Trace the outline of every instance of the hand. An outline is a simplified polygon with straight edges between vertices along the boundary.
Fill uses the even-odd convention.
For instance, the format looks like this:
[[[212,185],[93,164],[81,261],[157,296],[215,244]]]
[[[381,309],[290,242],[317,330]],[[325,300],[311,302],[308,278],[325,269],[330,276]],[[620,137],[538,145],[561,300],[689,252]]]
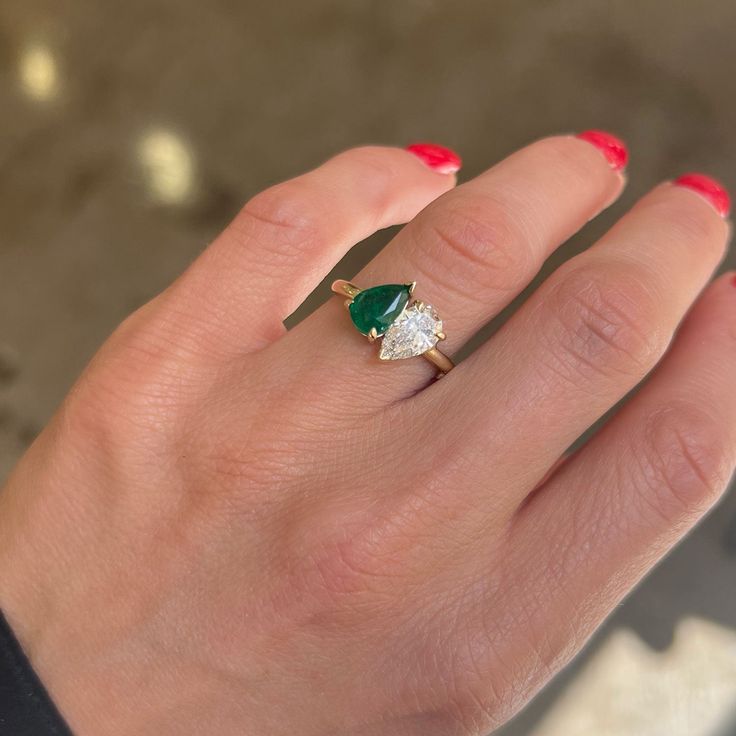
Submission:
[[[698,177],[660,185],[642,199],[602,240],[552,274],[493,338],[438,382],[429,363],[419,358],[382,364],[335,297],[287,334],[282,323],[355,242],[390,224],[411,221],[354,281],[362,286],[418,280],[416,296],[434,305],[445,321],[444,352],[453,353],[528,284],[550,252],[619,195],[622,150],[608,138],[590,135],[539,140],[456,190],[451,157],[440,160],[439,173],[405,150],[366,147],[341,154],[316,170],[258,195],[175,284],[128,319],[106,343],[8,481],[0,502],[0,602],[61,711],[79,736],[175,735],[362,736],[481,734],[506,720],[572,655],[630,588],[712,504],[725,487],[736,460],[736,291],[731,274],[713,283],[698,300],[668,351],[673,334],[724,254],[729,228],[714,206],[725,209],[725,193]],[[549,472],[573,441],[653,370],[651,378],[587,445]]]

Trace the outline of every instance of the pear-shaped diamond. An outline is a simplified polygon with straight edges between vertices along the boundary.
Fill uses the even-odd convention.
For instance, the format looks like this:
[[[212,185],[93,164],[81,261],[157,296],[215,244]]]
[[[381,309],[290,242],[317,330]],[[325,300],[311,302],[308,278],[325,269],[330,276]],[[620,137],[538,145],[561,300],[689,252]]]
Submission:
[[[419,356],[435,346],[438,341],[438,333],[442,333],[442,322],[431,305],[415,303],[405,309],[396,319],[383,336],[379,356],[383,360],[393,360]]]

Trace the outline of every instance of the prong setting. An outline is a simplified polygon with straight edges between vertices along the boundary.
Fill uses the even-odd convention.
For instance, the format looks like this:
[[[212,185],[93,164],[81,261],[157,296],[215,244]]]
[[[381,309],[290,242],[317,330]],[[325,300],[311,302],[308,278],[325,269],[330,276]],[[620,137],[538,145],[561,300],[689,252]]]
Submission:
[[[337,280],[332,284],[332,291],[344,297],[344,306],[348,310],[354,325],[371,343],[377,343],[380,337],[378,356],[382,363],[420,355],[436,366],[441,376],[453,368],[453,362],[435,347],[438,342],[446,339],[441,319],[434,308],[423,301],[412,299],[417,282],[386,284],[363,290],[349,281]]]

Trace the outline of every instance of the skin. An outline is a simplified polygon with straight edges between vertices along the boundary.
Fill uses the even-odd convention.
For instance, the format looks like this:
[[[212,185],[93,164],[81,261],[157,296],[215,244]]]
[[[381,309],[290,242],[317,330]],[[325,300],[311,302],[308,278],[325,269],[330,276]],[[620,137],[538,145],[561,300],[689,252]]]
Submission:
[[[418,280],[417,296],[439,309],[448,337],[442,348],[451,354],[528,283],[550,252],[617,197],[625,183],[591,144],[563,135],[536,142],[461,187],[401,149],[363,148],[341,154],[314,171],[259,194],[175,284],[125,321],[105,344],[10,478],[0,498],[0,604],[74,733],[100,736],[228,734],[327,736],[482,735],[505,721],[566,662],[637,581],[718,500],[736,463],[736,290],[731,273],[705,287],[725,252],[729,226],[696,192],[664,183],[647,195],[599,242],[552,274],[494,337],[440,382],[423,359],[384,364],[353,327],[336,296],[287,334],[281,323],[355,242],[390,223],[410,222],[355,280],[359,285]],[[589,443],[559,464],[568,445],[650,373],[647,382]]]

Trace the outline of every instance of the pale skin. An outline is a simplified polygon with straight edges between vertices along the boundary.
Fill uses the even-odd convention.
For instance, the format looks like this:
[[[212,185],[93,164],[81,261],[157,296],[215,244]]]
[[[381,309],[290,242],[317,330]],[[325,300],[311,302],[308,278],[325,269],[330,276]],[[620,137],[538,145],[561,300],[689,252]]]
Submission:
[[[282,323],[352,245],[382,226],[409,223],[361,274],[343,274],[361,286],[417,280],[416,296],[437,308],[444,320],[443,352],[452,355],[529,282],[550,252],[618,197],[625,179],[588,142],[562,135],[534,143],[456,189],[453,174],[437,174],[405,150],[374,147],[345,152],[308,174],[257,195],[175,284],[126,320],[105,344],[12,475],[0,498],[0,602],[37,671],[75,733],[86,735],[427,736],[485,734],[509,718],[572,656],[624,595],[715,502],[726,487],[736,460],[736,290],[730,273],[707,285],[725,252],[730,227],[696,192],[664,182],[648,194],[597,243],[552,274],[496,335],[440,381],[422,358],[386,363],[352,325],[338,296],[287,333]],[[648,375],[646,383],[591,441],[550,471],[574,440]]]

